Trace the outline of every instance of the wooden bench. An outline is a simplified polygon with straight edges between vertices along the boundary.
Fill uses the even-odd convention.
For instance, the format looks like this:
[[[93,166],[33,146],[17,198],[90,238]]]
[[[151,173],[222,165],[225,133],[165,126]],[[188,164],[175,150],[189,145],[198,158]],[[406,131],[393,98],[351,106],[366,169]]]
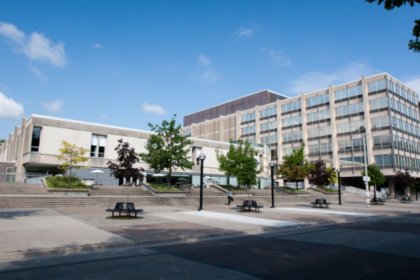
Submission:
[[[256,201],[254,200],[244,200],[242,205],[237,205],[241,210],[241,212],[248,211],[252,211],[250,210],[254,209],[254,211],[259,212],[261,207],[262,209],[263,207],[262,205],[258,205]]]
[[[112,217],[114,217],[114,213],[118,211],[120,218],[122,214],[126,214],[126,216],[131,216],[132,213],[134,213],[135,217],[137,217],[137,213],[140,213],[144,211],[141,209],[136,209],[133,202],[125,202],[127,203],[121,202],[117,202],[114,208],[113,209],[109,208],[105,210],[108,212],[112,212]]]
[[[371,202],[369,203],[372,205],[384,205],[384,201],[380,198],[376,197],[378,198],[373,198]]]
[[[410,197],[404,196],[402,198],[401,196],[400,202],[403,203],[411,203],[412,201]]]
[[[329,204],[332,204],[326,201],[326,199],[316,199],[315,201],[311,203],[313,208],[315,207],[322,208],[329,208]]]

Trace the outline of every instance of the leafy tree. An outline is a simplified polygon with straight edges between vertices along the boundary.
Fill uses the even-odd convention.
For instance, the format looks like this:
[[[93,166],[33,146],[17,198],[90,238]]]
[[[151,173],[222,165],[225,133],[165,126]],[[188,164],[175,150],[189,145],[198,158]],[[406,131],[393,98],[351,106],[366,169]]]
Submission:
[[[384,8],[387,10],[391,10],[395,8],[395,7],[399,8],[403,5],[408,4],[412,7],[413,7],[415,3],[420,3],[420,0],[367,0],[365,1],[370,3],[377,2],[379,6],[380,4],[384,3]],[[410,50],[413,50],[413,52],[420,52],[420,40],[419,42],[420,34],[420,19],[418,19],[413,22],[415,23],[412,34],[415,38],[414,40],[410,40],[408,45]]]
[[[280,164],[277,173],[281,175],[285,179],[288,181],[296,182],[296,189],[298,189],[298,182],[304,180],[309,174],[313,168],[313,164],[310,164],[305,157],[304,152],[305,143],[302,143],[301,147],[293,150],[292,154],[285,156],[283,164]]]
[[[71,144],[63,140],[62,143],[63,147],[59,149],[60,153],[60,155],[56,155],[56,158],[61,161],[63,161],[62,165],[58,168],[64,170],[64,172],[69,171],[68,181],[70,182],[72,174],[72,169],[75,168],[79,169],[84,168],[81,166],[77,164],[84,162],[85,162],[89,159],[83,156],[83,155],[90,151],[87,149],[85,149],[81,147],[76,146],[75,144]]]
[[[398,171],[397,172],[395,177],[394,178],[394,183],[396,184],[396,188],[400,189],[402,187],[406,195],[407,190],[410,187],[415,183],[415,178],[410,175],[407,169],[406,168],[404,172]]]
[[[192,168],[194,164],[187,156],[191,147],[192,141],[186,136],[182,135],[180,125],[176,125],[175,116],[175,114],[171,121],[164,120],[161,125],[154,125],[149,122],[149,126],[154,133],[151,134],[145,148],[149,152],[138,154],[157,174],[164,169],[168,169],[168,187],[170,187],[172,171],[176,168],[180,168],[183,170]]]
[[[327,186],[334,183],[336,181],[337,175],[335,170],[332,166],[327,168],[325,162],[321,160],[318,160],[314,165],[312,170],[310,171],[309,176],[309,182],[317,186]]]
[[[108,167],[111,171],[111,175],[120,180],[120,186],[122,183],[123,178],[126,178],[126,182],[129,182],[131,177],[133,180],[142,179],[143,177],[138,168],[134,168],[133,165],[140,161],[136,153],[134,148],[130,148],[129,142],[124,142],[123,139],[119,139],[118,142],[119,144],[114,148],[118,155],[116,164],[110,160],[107,163]]]
[[[240,186],[251,186],[257,184],[257,176],[261,171],[257,169],[258,164],[254,157],[257,153],[248,141],[244,141],[239,139],[236,145],[231,141],[227,154],[225,155],[216,150],[217,159],[219,163],[219,170],[224,171],[226,176],[233,176],[237,177],[239,187]]]
[[[382,186],[384,184],[386,180],[383,174],[377,167],[375,164],[369,164],[367,167],[368,176],[370,177],[370,181],[369,184],[374,186],[374,199],[376,200],[377,195],[376,194],[377,188],[378,186]],[[365,176],[365,172],[363,170],[362,175]]]

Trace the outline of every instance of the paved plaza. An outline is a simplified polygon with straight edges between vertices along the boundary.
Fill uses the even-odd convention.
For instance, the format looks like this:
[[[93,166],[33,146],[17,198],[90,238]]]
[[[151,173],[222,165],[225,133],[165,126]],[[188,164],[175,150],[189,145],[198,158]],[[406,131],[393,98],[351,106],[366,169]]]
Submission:
[[[152,279],[273,279],[285,275],[287,279],[301,279],[309,276],[310,272],[327,273],[331,275],[319,278],[335,279],[340,267],[344,274],[340,278],[351,279],[363,278],[368,275],[378,279],[390,279],[399,271],[402,275],[417,272],[420,268],[420,203],[402,204],[396,201],[387,201],[386,206],[372,206],[368,208],[361,202],[347,203],[341,206],[332,204],[330,209],[317,209],[305,204],[277,204],[275,209],[266,206],[259,212],[239,212],[236,208],[225,205],[204,206],[205,210],[200,212],[196,208],[180,206],[151,206],[146,208],[142,218],[135,220],[115,220],[105,219],[110,215],[99,207],[40,209],[0,209],[0,279],[23,279],[35,276],[41,279],[53,279],[79,279],[82,275],[96,279],[109,279],[121,272]],[[74,267],[80,274],[70,274]]]

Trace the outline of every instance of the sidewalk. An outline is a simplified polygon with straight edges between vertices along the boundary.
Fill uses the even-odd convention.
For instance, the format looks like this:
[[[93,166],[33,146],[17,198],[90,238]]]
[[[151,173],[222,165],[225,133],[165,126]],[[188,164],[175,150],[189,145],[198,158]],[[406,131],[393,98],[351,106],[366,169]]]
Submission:
[[[270,208],[266,205],[261,212],[240,213],[236,208],[225,205],[214,205],[204,206],[205,210],[200,212],[194,207],[169,207],[156,206],[146,207],[141,219],[133,220],[114,220],[106,219],[109,215],[103,208],[93,207],[45,209],[0,209],[0,260],[11,259],[51,254],[65,254],[83,251],[93,251],[108,248],[134,246],[149,246],[173,242],[182,242],[268,232],[283,230],[290,228],[324,225],[338,223],[345,223],[369,219],[379,219],[384,216],[392,216],[407,213],[420,213],[420,203],[406,204],[390,202],[383,206],[372,206],[368,209],[363,203],[356,202],[343,205],[332,205],[330,209],[314,209],[305,204],[276,204],[277,208]]]

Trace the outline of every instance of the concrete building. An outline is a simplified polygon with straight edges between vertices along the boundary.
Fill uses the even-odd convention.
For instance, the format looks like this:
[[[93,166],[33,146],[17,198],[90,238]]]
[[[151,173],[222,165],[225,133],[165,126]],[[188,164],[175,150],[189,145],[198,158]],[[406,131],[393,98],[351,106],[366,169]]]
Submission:
[[[29,119],[22,119],[21,126],[15,128],[14,133],[9,135],[8,139],[0,147],[0,162],[4,162],[1,166],[8,167],[8,174],[1,174],[10,181],[17,181],[34,182],[47,175],[61,173],[58,169],[60,163],[56,157],[59,153],[63,140],[89,150],[88,161],[83,164],[90,167],[74,171],[76,175],[82,179],[97,181],[97,175],[90,172],[95,169],[99,169],[104,172],[98,179],[100,184],[117,185],[118,181],[114,178],[109,176],[110,172],[107,168],[107,160],[116,160],[117,156],[115,149],[119,139],[129,142],[131,147],[134,147],[137,153],[146,152],[145,147],[151,132],[92,123],[36,115],[32,115]],[[210,176],[221,184],[227,184],[228,178],[219,170],[216,155],[216,149],[225,154],[229,147],[229,143],[192,138],[193,144],[189,155],[195,163],[198,156],[202,151],[206,156],[204,167],[204,175]],[[264,149],[257,147],[258,155],[256,159],[264,171],[260,176],[259,185],[254,187],[265,187],[269,185],[269,174],[266,173],[269,162],[269,156],[264,154]],[[174,180],[180,177],[186,178],[192,184],[199,185],[200,166],[196,163],[192,170],[174,170]],[[144,167],[149,175],[153,174],[148,165],[140,160],[136,167]],[[229,183],[236,185],[236,178],[229,178]]]
[[[213,114],[205,119],[192,123],[199,116],[205,116],[210,112],[217,112],[220,106],[235,108],[234,104],[240,104],[252,99],[253,95],[248,96],[191,114],[184,118],[184,134],[197,138],[225,141],[239,139],[246,139],[253,143],[262,144],[269,147],[271,159],[281,163],[284,156],[291,153],[294,148],[300,147],[303,140],[306,144],[305,151],[310,161],[321,159],[342,170],[341,176],[348,179],[360,177],[364,162],[362,134],[360,129],[363,125],[367,132],[366,143],[368,163],[377,165],[386,176],[393,176],[397,170],[408,169],[411,175],[416,177],[420,176],[420,130],[418,94],[386,72],[369,77],[362,77],[358,80],[285,99],[283,95],[277,94],[279,98],[270,98],[265,104],[253,104],[246,109],[232,110],[226,114]]]

